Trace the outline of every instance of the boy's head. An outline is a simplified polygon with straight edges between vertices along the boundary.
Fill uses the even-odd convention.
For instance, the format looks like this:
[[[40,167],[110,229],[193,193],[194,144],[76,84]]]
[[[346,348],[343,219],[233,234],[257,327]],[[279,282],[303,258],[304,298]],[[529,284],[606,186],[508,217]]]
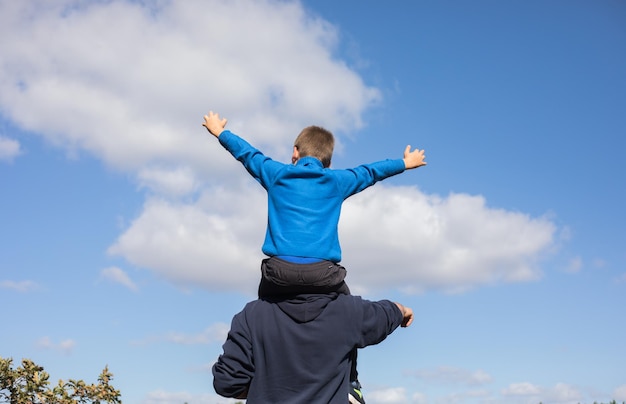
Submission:
[[[318,126],[310,126],[303,129],[294,142],[294,155],[292,159],[294,163],[301,157],[310,156],[314,157],[320,160],[325,168],[330,167],[334,146],[334,136],[330,131]]]

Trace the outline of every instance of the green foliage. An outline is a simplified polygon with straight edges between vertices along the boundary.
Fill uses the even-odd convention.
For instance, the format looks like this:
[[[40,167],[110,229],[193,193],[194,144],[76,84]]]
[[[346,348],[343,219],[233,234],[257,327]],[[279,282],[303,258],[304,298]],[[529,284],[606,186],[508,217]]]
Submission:
[[[88,384],[81,380],[70,379],[67,383],[60,379],[56,386],[50,388],[49,374],[40,366],[28,359],[23,359],[20,367],[12,368],[12,358],[6,359],[0,357],[0,403],[21,404],[121,404],[121,393],[109,384],[113,376],[106,366],[99,377],[97,384]]]

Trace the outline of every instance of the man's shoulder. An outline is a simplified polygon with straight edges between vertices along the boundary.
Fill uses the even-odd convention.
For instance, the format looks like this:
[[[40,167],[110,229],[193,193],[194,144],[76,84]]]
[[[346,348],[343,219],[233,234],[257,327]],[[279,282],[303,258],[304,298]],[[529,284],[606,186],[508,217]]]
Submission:
[[[254,299],[256,300],[249,301],[244,307],[243,311],[252,311],[260,309],[269,304],[269,302],[262,299]]]
[[[372,303],[372,302],[357,295],[349,295],[341,294],[334,300],[333,304],[335,304],[343,307],[342,310],[346,310],[355,311],[355,310],[362,311],[364,307],[366,307]]]
[[[364,308],[375,307],[373,306],[384,308],[386,309],[395,307],[397,305],[391,301],[386,299],[376,300],[369,300],[357,295],[339,295],[336,301],[339,304],[352,306],[356,308]]]

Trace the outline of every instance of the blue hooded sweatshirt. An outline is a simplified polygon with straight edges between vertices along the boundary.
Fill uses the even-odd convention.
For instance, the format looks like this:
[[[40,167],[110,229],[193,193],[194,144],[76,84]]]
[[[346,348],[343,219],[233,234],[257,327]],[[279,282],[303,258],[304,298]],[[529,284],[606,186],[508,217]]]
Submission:
[[[385,300],[375,302],[364,300],[359,296],[328,294],[300,295],[291,299],[275,302],[256,300],[247,304],[243,310],[234,317],[228,337],[223,347],[223,353],[213,367],[214,387],[216,392],[225,397],[238,398],[247,391],[247,404],[264,403],[346,403],[349,389],[350,353],[355,348],[361,348],[381,342],[399,326],[402,320],[401,312],[395,303]]]
[[[268,220],[265,240],[261,250],[268,256],[284,256],[307,257],[331,261],[337,263],[341,261],[341,250],[338,237],[338,225],[342,203],[347,198],[386,178],[401,173],[406,169],[402,159],[380,161],[350,169],[336,169],[324,168],[320,160],[310,156],[300,158],[296,164],[286,164],[272,160],[241,138],[226,129],[218,137],[220,144],[229,151],[266,190],[268,195]]]

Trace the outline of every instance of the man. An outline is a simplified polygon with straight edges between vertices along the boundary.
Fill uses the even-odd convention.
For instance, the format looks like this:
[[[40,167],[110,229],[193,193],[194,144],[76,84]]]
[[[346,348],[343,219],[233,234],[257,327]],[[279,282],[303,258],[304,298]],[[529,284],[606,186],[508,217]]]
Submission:
[[[381,342],[399,326],[406,327],[413,322],[413,313],[411,309],[400,304],[385,300],[374,302],[365,300],[360,297],[336,293],[321,294],[303,294],[281,299],[260,299],[248,303],[242,311],[234,316],[228,337],[223,347],[223,353],[213,367],[214,387],[217,393],[225,397],[247,399],[247,404],[262,403],[346,403],[350,385],[351,352],[356,348],[361,348]]]

